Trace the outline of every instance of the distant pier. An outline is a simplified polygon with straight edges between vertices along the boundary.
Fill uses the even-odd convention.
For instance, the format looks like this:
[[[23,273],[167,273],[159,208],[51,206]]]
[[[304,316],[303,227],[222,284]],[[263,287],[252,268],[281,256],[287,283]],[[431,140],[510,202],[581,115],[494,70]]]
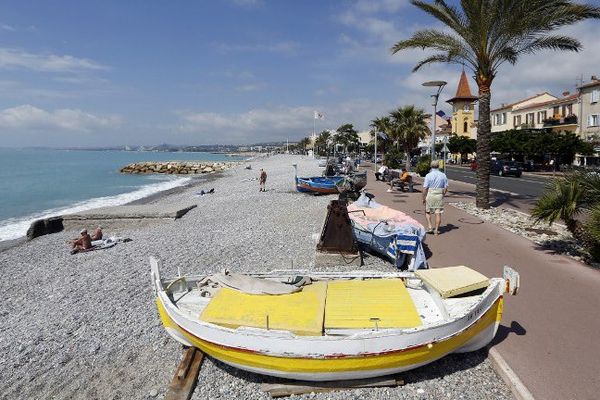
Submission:
[[[120,169],[120,173],[141,174],[151,174],[155,173],[168,174],[177,174],[188,175],[212,173],[224,171],[238,164],[237,162],[218,162],[196,161],[157,161],[155,162],[140,162],[132,163]]]

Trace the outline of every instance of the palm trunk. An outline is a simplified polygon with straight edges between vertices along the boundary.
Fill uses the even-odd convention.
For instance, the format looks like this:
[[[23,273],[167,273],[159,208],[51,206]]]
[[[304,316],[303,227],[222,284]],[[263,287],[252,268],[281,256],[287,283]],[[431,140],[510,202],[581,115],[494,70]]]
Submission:
[[[489,209],[490,205],[489,197],[490,189],[490,146],[491,126],[490,122],[491,82],[486,79],[481,79],[478,81],[479,91],[479,116],[477,138],[477,167],[476,198],[476,205],[478,208]]]

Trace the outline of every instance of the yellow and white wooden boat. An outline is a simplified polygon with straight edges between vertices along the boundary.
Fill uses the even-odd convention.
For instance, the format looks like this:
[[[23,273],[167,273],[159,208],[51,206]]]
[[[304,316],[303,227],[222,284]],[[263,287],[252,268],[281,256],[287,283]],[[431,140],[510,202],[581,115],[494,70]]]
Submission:
[[[487,345],[494,337],[501,319],[504,293],[516,294],[519,284],[519,274],[507,266],[504,270],[504,277],[489,279],[465,266],[405,272],[308,273],[304,271],[279,271],[242,275],[226,273],[209,276],[189,276],[163,280],[160,275],[160,261],[151,257],[151,273],[160,318],[167,331],[174,339],[187,346],[194,346],[222,362],[247,371],[284,378],[317,381],[366,378],[396,373],[425,365],[451,353],[475,351]]]

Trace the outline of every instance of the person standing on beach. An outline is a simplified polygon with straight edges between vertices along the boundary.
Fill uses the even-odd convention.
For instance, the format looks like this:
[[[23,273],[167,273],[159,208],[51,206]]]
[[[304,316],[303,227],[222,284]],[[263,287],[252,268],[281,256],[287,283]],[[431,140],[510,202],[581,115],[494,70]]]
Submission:
[[[259,182],[259,191],[261,192],[265,192],[266,190],[265,188],[267,176],[266,170],[265,172],[261,167],[260,171]]]
[[[447,192],[448,188],[448,180],[445,174],[439,170],[439,160],[433,160],[431,163],[431,170],[425,177],[423,185],[423,203],[425,206],[426,217],[428,225],[428,229],[427,233],[433,233],[437,236],[439,232],[439,228],[441,224],[441,214],[443,213],[444,207],[443,199]],[[432,228],[432,213],[435,213],[435,229]]]

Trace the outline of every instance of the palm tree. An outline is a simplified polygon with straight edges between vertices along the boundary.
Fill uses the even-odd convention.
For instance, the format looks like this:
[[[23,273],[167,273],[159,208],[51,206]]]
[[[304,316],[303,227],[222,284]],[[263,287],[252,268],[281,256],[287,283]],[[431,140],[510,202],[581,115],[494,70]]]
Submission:
[[[449,5],[447,0],[436,0],[432,2],[421,0],[411,0],[411,3],[441,22],[448,30],[425,29],[415,32],[411,38],[397,42],[391,49],[393,54],[406,49],[429,49],[438,52],[417,63],[413,72],[428,64],[441,63],[459,64],[471,69],[479,90],[479,116],[477,146],[478,167],[477,172],[476,203],[479,208],[489,208],[489,176],[490,154],[490,114],[491,86],[500,66],[507,62],[514,65],[522,55],[535,53],[545,49],[571,51],[579,51],[582,47],[578,39],[552,33],[558,29],[589,18],[600,18],[600,7],[583,4],[579,4],[571,0],[461,0],[460,7]]]
[[[344,145],[345,153],[348,153],[349,146],[353,145],[357,145],[359,142],[357,131],[354,129],[352,124],[343,124],[336,130],[337,132],[336,138],[336,143]]]
[[[423,109],[416,108],[413,104],[396,109],[390,113],[390,117],[392,129],[391,132],[399,147],[401,147],[405,155],[406,169],[410,171],[410,155],[412,150],[416,148],[420,140],[426,136],[429,132],[427,120],[431,115],[425,113]]]
[[[320,133],[315,142],[315,146],[319,148],[320,149],[325,149],[327,154],[328,154],[328,144],[331,138],[331,135],[329,131],[325,130]]]
[[[311,139],[309,137],[305,137],[298,142],[298,146],[302,149],[303,153],[306,153],[306,147],[311,143]]]
[[[532,212],[532,216],[538,221],[544,221],[551,224],[558,220],[562,220],[575,239],[585,247],[596,261],[600,262],[600,175],[593,172],[575,172],[560,178],[554,179],[548,186],[546,191],[537,202]],[[585,212],[590,212],[590,217],[587,222],[583,222],[579,217]]]
[[[388,138],[390,133],[390,119],[387,115],[383,117],[378,117],[371,121],[370,127],[373,128],[374,135],[378,135],[382,133],[386,135],[386,138]],[[379,136],[380,140],[381,149],[381,155],[385,154],[386,145],[388,144],[389,139],[384,139]],[[377,157],[377,154],[374,155]]]

